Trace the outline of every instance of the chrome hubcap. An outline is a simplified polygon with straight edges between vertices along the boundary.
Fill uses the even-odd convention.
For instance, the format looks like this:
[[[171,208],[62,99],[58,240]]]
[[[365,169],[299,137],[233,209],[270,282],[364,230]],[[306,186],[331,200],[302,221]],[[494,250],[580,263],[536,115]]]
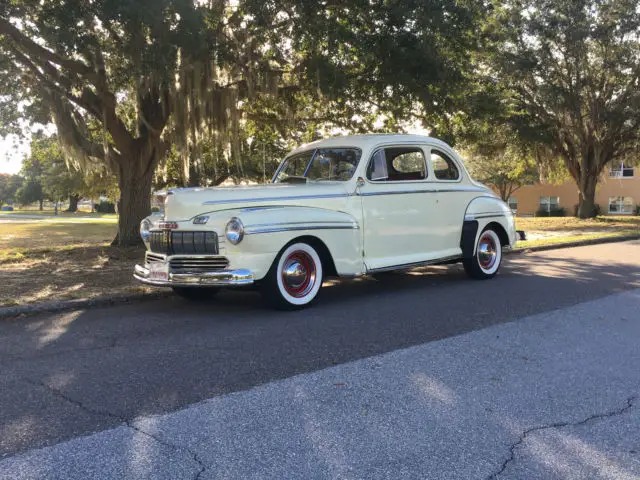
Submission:
[[[481,238],[478,245],[477,253],[479,262],[481,267],[486,270],[490,270],[495,264],[497,260],[498,251],[497,250],[497,246],[494,240],[490,235],[484,234]]]
[[[315,283],[316,275],[315,263],[311,257],[304,251],[295,251],[288,255],[283,264],[281,275],[283,285],[288,294],[298,298],[303,297],[311,291]]]

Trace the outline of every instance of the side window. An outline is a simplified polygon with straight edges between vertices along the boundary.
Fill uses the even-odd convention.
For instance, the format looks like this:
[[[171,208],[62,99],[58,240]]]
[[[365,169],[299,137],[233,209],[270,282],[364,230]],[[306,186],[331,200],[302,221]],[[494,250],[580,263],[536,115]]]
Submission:
[[[426,179],[426,164],[423,150],[417,147],[389,147],[376,151],[370,160],[367,171],[367,178],[372,181],[399,181],[422,180]]]
[[[286,162],[279,172],[276,181],[282,182],[283,181],[290,177],[303,177],[308,165],[316,150],[310,150],[290,157],[284,161]]]
[[[441,180],[458,180],[460,176],[459,171],[455,163],[448,156],[441,152],[432,149],[431,156],[431,161],[436,179]]]
[[[367,178],[372,181],[384,181],[388,179],[388,174],[386,158],[384,148],[375,152],[370,161],[367,171]]]

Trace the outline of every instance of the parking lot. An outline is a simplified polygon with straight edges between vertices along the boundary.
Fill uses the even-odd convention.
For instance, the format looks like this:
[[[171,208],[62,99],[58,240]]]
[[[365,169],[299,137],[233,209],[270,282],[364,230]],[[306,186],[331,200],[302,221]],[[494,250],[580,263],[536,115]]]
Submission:
[[[508,256],[499,276],[488,282],[468,281],[460,266],[426,268],[325,285],[319,304],[308,310],[284,313],[264,309],[257,293],[225,292],[212,302],[192,304],[177,298],[106,308],[0,321],[0,479],[8,478],[501,478],[638,478],[640,474],[640,369],[640,241]]]

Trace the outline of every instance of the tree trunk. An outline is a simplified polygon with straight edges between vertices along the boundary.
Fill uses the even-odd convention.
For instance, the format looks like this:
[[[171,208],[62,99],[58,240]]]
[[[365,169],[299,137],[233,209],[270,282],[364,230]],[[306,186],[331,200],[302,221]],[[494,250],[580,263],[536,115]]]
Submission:
[[[42,211],[43,211],[43,204],[44,200],[42,199],[40,199],[39,202],[39,210]]]
[[[71,212],[73,213],[77,212],[78,208],[78,204],[80,197],[80,196],[76,194],[77,195],[70,195],[69,198],[69,206],[67,210],[67,212]]]
[[[579,200],[577,216],[582,219],[593,218],[597,216],[598,212],[598,208],[595,199],[595,194],[598,177],[586,171],[582,170],[581,173],[581,177],[578,183],[579,189]]]
[[[118,177],[120,192],[120,199],[118,203],[118,233],[112,244],[123,247],[140,245],[142,241],[139,232],[139,227],[141,220],[151,213],[151,193],[153,176],[158,158],[158,149],[148,146],[135,149],[128,162],[120,166]]]

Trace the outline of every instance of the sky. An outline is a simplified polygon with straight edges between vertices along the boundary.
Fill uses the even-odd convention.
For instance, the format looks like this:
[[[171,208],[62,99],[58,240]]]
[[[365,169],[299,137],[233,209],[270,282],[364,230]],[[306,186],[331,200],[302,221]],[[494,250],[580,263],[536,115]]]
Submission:
[[[29,145],[27,141],[20,143],[16,142],[16,137],[9,136],[4,138],[0,137],[0,173],[16,174],[20,170],[22,163],[22,159],[29,153]]]

